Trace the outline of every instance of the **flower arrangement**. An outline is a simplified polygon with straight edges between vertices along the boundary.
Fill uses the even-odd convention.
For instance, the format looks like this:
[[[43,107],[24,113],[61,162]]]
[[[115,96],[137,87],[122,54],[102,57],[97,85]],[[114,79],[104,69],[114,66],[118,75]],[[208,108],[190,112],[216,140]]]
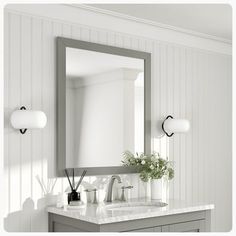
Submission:
[[[174,176],[174,170],[171,165],[170,161],[164,159],[160,157],[160,154],[155,152],[153,154],[147,155],[143,153],[140,154],[136,153],[136,156],[129,151],[125,151],[123,154],[123,161],[122,159],[123,166],[131,166],[135,167],[140,174],[140,177],[142,181],[147,182],[150,178],[151,180],[156,179],[161,179],[162,177],[166,178],[170,181]]]

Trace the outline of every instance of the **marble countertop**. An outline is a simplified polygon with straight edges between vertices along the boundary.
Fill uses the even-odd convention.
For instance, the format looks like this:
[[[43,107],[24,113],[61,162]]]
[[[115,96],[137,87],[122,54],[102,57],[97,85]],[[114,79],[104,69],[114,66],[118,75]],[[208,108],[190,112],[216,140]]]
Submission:
[[[177,214],[207,210],[214,209],[214,204],[198,203],[190,203],[185,201],[175,200],[169,200],[165,202],[169,205],[162,207],[152,207],[149,209],[144,209],[137,207],[134,208],[134,210],[128,211],[116,210],[124,204],[126,205],[133,204],[140,205],[144,203],[147,204],[154,204],[158,202],[158,201],[145,198],[140,199],[131,199],[127,202],[123,203],[116,201],[112,203],[89,204],[85,204],[80,206],[75,209],[71,209],[67,206],[60,208],[55,207],[57,206],[49,206],[47,209],[48,212],[56,214],[97,224],[103,224],[119,222],[146,218]],[[113,206],[117,207],[115,211],[107,209]]]

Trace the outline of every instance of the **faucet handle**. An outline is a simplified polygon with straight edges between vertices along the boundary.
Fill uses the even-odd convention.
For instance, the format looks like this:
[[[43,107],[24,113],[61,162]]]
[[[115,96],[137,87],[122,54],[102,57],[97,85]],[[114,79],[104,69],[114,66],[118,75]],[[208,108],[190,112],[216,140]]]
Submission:
[[[134,187],[130,185],[131,186],[123,186],[121,187],[122,191],[121,197],[120,200],[122,201],[126,201],[124,190],[125,192],[125,189],[131,189]]]

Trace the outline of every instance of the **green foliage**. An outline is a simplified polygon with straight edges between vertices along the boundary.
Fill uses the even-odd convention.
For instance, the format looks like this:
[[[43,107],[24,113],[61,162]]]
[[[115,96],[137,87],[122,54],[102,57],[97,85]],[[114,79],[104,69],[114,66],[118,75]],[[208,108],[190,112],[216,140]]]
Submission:
[[[142,181],[146,182],[150,179],[160,179],[163,177],[169,180],[171,180],[174,176],[174,170],[171,165],[170,161],[164,159],[160,157],[160,154],[155,152],[154,153],[149,155],[145,155],[144,153],[138,154],[137,152],[135,155],[129,151],[125,151],[123,154],[123,161],[122,159],[123,166],[131,166],[135,167],[140,174],[141,175],[139,175]]]

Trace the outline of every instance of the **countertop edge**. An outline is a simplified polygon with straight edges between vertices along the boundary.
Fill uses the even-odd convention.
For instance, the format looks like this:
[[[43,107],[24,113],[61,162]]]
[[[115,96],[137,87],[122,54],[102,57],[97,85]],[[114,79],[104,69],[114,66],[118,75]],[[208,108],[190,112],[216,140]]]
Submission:
[[[185,213],[201,211],[210,210],[214,209],[214,204],[205,204],[203,205],[195,206],[179,208],[180,209],[171,209],[164,211],[153,212],[141,213],[137,213],[132,215],[114,216],[103,218],[98,219],[94,217],[85,216],[77,215],[73,214],[76,210],[66,211],[62,208],[58,208],[54,206],[50,206],[47,208],[47,212],[60,215],[67,217],[84,221],[100,225],[104,224],[115,223],[125,221],[142,219],[147,218],[159,217],[163,216],[181,214]]]

